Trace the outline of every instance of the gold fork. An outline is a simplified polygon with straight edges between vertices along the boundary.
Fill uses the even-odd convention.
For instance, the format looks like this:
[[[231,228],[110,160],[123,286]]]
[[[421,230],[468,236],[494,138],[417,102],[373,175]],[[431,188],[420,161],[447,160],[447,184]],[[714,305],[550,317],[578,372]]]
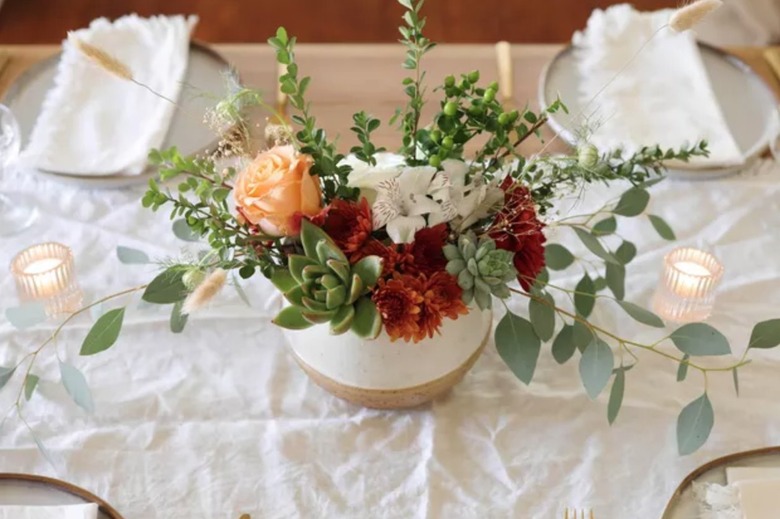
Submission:
[[[571,509],[567,507],[564,511],[564,519],[595,519],[594,513],[592,509],[588,511],[584,509],[578,510],[572,507]]]

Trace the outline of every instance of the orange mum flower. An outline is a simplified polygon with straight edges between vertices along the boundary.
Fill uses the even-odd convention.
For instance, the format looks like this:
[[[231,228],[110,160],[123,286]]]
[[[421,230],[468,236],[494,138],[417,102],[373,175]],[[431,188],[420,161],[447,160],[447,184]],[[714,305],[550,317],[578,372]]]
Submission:
[[[455,319],[469,311],[461,299],[462,291],[454,277],[445,272],[437,272],[429,278],[423,274],[415,276],[395,272],[392,279],[379,281],[372,297],[382,317],[385,330],[393,341],[402,338],[407,342],[412,341],[416,343],[426,338],[431,338],[438,333],[444,317]]]
[[[316,216],[311,219],[312,223],[322,228],[348,257],[360,250],[369,239],[373,228],[371,211],[366,198],[357,203],[335,198],[327,207]],[[357,261],[350,258],[353,263]]]

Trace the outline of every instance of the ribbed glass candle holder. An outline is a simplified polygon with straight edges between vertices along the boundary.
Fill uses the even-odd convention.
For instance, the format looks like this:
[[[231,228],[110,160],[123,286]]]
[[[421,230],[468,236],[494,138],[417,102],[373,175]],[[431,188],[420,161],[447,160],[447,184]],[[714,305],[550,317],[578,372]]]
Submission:
[[[73,254],[67,246],[54,242],[49,242],[31,246],[18,254],[11,263],[11,270],[15,279],[18,295],[22,302],[38,301],[44,303],[48,315],[55,315],[60,313],[71,312],[79,308],[82,301],[82,294],[75,277]]]
[[[662,282],[655,294],[652,307],[664,319],[679,322],[688,322],[703,321],[710,316],[714,305],[716,291],[724,271],[722,264],[710,253],[698,249],[686,247],[676,249],[665,256]]]

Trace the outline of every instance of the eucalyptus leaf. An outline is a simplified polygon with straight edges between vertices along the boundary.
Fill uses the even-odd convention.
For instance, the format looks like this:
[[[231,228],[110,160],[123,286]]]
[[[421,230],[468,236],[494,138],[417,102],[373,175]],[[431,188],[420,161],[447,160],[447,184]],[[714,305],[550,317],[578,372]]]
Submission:
[[[91,393],[84,376],[77,368],[67,363],[60,362],[60,371],[63,385],[75,403],[91,414],[94,410],[94,404]]]
[[[616,301],[626,313],[634,319],[639,322],[646,325],[659,328],[663,328],[665,325],[659,316],[633,303],[622,301]]]
[[[605,276],[607,285],[610,289],[616,299],[621,300],[625,298],[625,278],[626,274],[625,267],[622,265],[607,263],[606,266],[606,272]]]
[[[540,296],[546,301],[542,302],[535,298],[529,299],[529,317],[535,332],[540,339],[545,342],[551,339],[553,335],[555,326],[555,312],[554,308],[555,304],[551,294],[544,293]]]
[[[579,370],[582,381],[587,393],[591,399],[595,399],[607,384],[611,376],[614,365],[614,355],[611,348],[601,339],[595,338],[584,351],[580,360]]]
[[[185,299],[188,293],[188,291],[182,279],[185,271],[181,268],[173,267],[163,272],[153,279],[144,292],[142,299],[147,302],[157,304],[172,304]]]
[[[30,373],[25,377],[24,386],[24,392],[25,398],[28,402],[30,400],[37,386],[39,381],[39,377],[34,374]]]
[[[111,310],[102,315],[94,324],[88,333],[81,346],[80,355],[85,356],[92,355],[102,352],[109,348],[116,342],[122,327],[125,310],[125,307]]]
[[[660,217],[656,215],[647,215],[652,225],[661,238],[666,239],[664,240],[672,241],[676,239],[675,233],[665,220]]]
[[[565,247],[557,243],[553,243],[545,246],[545,257],[546,265],[549,269],[556,270],[563,270],[570,266],[574,262],[575,258],[571,252]]]
[[[567,324],[562,327],[552,344],[552,355],[558,364],[563,364],[569,360],[573,356],[577,346],[574,339],[574,327]]]
[[[0,389],[2,389],[9,381],[13,375],[15,371],[15,367],[8,367],[0,366]]]
[[[533,377],[541,348],[541,343],[533,328],[532,324],[527,320],[508,311],[506,315],[502,318],[495,330],[495,340],[497,351],[502,359],[516,376],[525,384],[529,384]]]
[[[592,228],[592,234],[596,236],[604,236],[612,234],[616,231],[617,227],[617,221],[614,216],[610,216],[595,224]]]
[[[595,287],[593,281],[586,273],[575,288],[574,303],[578,314],[586,318],[590,316],[595,304]]]
[[[593,333],[586,325],[579,321],[575,321],[572,328],[572,337],[576,348],[582,353],[595,337]]]
[[[51,466],[57,468],[54,458],[52,454],[45,445],[31,429],[30,433],[40,453],[41,453]]]
[[[595,236],[583,229],[575,227],[574,230],[580,240],[590,252],[607,262],[614,263],[619,263],[616,257],[611,253],[607,251],[601,243]]]
[[[670,337],[675,346],[682,352],[691,356],[711,356],[724,355],[731,352],[728,340],[724,335],[710,325],[703,323],[691,323],[682,326],[673,332]]]
[[[118,246],[116,250],[117,256],[120,262],[124,264],[147,264],[151,262],[149,256],[144,252],[140,250],[128,247]]]
[[[773,348],[780,345],[780,319],[775,319],[773,320],[764,321],[755,325],[751,334],[748,348],[767,349]]]
[[[199,241],[200,237],[194,232],[188,224],[185,219],[178,219],[173,222],[172,229],[175,236],[180,239],[184,241],[193,242]]]
[[[739,379],[738,374],[738,370],[735,366],[732,370],[733,381],[735,389],[736,394],[739,398],[740,392]]]
[[[6,309],[5,314],[8,321],[17,329],[26,329],[36,325],[45,321],[47,317],[44,305],[38,302],[28,302],[16,307]]]
[[[614,253],[615,257],[621,265],[626,265],[632,261],[635,257],[637,253],[637,248],[632,242],[628,241],[623,241],[616,251]]]
[[[682,361],[679,364],[677,374],[677,381],[680,382],[684,381],[687,375],[689,366],[689,361],[690,357],[688,354],[684,354]]]
[[[632,217],[640,215],[646,208],[650,199],[650,195],[645,189],[637,187],[632,187],[623,194],[613,212],[621,216]]]
[[[678,417],[677,424],[677,436],[678,450],[680,455],[687,455],[693,453],[704,444],[709,436],[714,424],[714,410],[706,392],[702,396],[689,404],[683,409]]]
[[[237,276],[233,272],[232,277],[232,283],[239,297],[242,301],[247,307],[252,307],[251,303],[246,293],[240,283]]]
[[[608,411],[608,421],[611,426],[617,417],[623,401],[625,389],[625,370],[621,369],[618,369],[615,375],[610,394],[607,411]]]
[[[174,333],[181,333],[184,329],[188,320],[188,315],[182,313],[183,301],[179,301],[174,304],[172,308],[169,322],[171,331]]]

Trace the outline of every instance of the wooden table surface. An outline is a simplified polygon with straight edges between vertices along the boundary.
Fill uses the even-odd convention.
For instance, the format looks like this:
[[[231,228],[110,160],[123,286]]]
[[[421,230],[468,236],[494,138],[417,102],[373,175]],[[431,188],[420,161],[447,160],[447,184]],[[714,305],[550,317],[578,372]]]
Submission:
[[[409,72],[401,68],[404,50],[400,45],[376,44],[301,44],[296,50],[301,75],[311,75],[312,81],[307,94],[319,123],[331,136],[340,135],[340,149],[345,150],[355,142],[349,129],[353,112],[364,110],[380,118],[383,124],[376,133],[375,144],[395,150],[399,143],[397,131],[383,123],[391,117],[396,107],[403,106],[405,101],[400,81]],[[479,70],[484,84],[497,79],[497,63],[494,45],[441,45],[424,58],[428,86],[440,84],[447,74]],[[272,50],[268,46],[259,44],[220,44],[213,47],[239,71],[244,83],[268,93],[267,98],[271,103],[275,97],[277,68]],[[539,78],[544,67],[563,47],[563,45],[512,45],[515,98],[517,104],[538,107],[537,98]],[[58,52],[60,46],[44,45],[0,46],[0,50],[12,58],[0,77],[0,92],[4,92],[13,81],[31,65]],[[744,60],[760,74],[780,97],[780,83],[762,57],[763,48],[741,48],[729,50]],[[433,102],[427,106],[423,119],[434,110]],[[537,143],[528,142],[526,152],[532,152]],[[431,93],[430,99],[437,99],[436,93]]]

